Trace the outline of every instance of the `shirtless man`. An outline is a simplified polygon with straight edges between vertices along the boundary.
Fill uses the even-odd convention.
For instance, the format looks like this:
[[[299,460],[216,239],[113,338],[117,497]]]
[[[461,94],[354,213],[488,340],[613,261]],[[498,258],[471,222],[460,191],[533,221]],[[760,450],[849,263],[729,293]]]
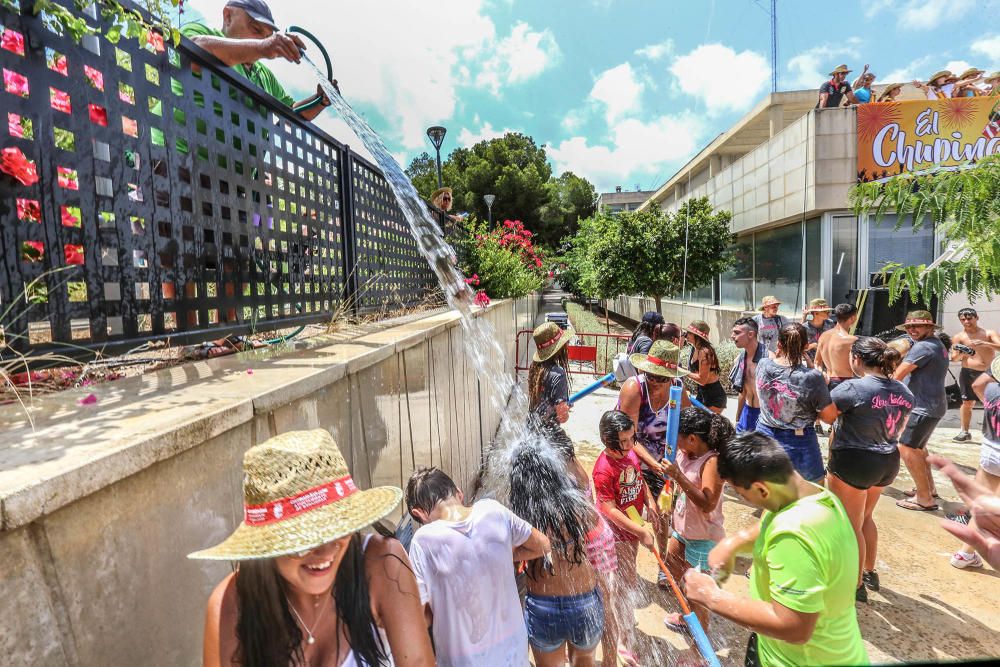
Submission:
[[[836,306],[833,311],[837,321],[835,328],[823,333],[820,337],[818,343],[815,363],[815,367],[823,371],[824,375],[831,390],[845,380],[853,378],[854,374],[851,368],[851,348],[857,337],[850,332],[853,325],[857,318],[858,309],[852,304],[845,303]]]
[[[736,321],[731,332],[731,339],[740,352],[732,368],[729,378],[734,390],[738,392],[737,422],[736,429],[738,433],[755,431],[760,411],[755,379],[757,364],[766,353],[766,348],[757,340],[758,326],[754,318],[745,317]]]
[[[964,329],[952,338],[953,345],[950,357],[951,361],[961,361],[962,367],[959,377],[959,383],[962,399],[960,411],[961,431],[952,439],[956,442],[969,442],[972,437],[969,431],[973,408],[977,398],[972,388],[974,382],[989,367],[996,353],[1000,348],[1000,336],[994,331],[980,328],[978,324],[979,319],[976,310],[967,307],[960,310],[957,315]],[[976,351],[974,355],[963,354],[954,348],[955,344],[966,345]]]

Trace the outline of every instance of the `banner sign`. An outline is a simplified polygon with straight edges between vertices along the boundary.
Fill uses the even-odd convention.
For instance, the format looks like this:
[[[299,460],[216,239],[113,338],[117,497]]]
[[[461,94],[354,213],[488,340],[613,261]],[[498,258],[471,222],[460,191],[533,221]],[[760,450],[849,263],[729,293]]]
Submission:
[[[900,174],[953,167],[977,161],[987,155],[1000,154],[1000,96],[989,96],[862,104],[857,106],[857,177],[859,182],[879,180]]]

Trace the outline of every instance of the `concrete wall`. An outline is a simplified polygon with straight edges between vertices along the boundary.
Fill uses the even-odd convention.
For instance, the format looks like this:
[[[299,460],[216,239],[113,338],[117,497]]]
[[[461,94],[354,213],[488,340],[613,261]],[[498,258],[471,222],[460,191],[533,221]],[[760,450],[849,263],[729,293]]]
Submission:
[[[744,312],[724,307],[671,301],[664,299],[661,302],[661,312],[667,322],[673,322],[685,328],[692,320],[702,320],[709,324],[711,331],[711,341],[729,340],[729,334],[734,322],[742,316]],[[637,323],[645,312],[657,310],[654,298],[638,296],[622,296],[615,299],[605,301],[609,310],[632,320]]]
[[[185,554],[223,539],[241,519],[241,461],[245,449],[281,431],[325,427],[335,436],[360,488],[389,484],[402,487],[414,466],[435,464],[447,469],[463,487],[471,487],[482,453],[499,423],[499,415],[478,397],[475,373],[464,353],[465,335],[454,313],[446,312],[386,328],[352,329],[280,352],[266,351],[200,362],[94,388],[97,404],[82,406],[77,401],[91,391],[65,393],[38,401],[32,406],[33,428],[19,407],[0,408],[0,498],[3,521],[0,531],[0,618],[0,654],[4,665],[200,665],[205,600],[215,584],[230,571],[229,564],[189,561]],[[538,300],[500,301],[479,315],[492,322],[512,367],[515,331],[533,326]]]

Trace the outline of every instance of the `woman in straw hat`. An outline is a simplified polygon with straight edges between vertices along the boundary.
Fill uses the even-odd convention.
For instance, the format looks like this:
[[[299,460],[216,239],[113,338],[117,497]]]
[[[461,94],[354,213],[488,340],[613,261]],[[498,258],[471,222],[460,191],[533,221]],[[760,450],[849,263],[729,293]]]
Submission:
[[[654,500],[660,495],[664,486],[663,469],[660,463],[665,455],[665,440],[670,387],[690,373],[679,365],[680,348],[664,339],[654,343],[647,354],[631,354],[630,360],[640,374],[627,380],[620,391],[617,409],[626,414],[635,425],[636,446],[634,450],[641,462],[642,474]],[[658,512],[655,502],[648,509],[654,519],[657,537],[657,545],[662,557],[665,553],[667,541],[667,521],[658,521]],[[682,393],[682,407],[690,404],[685,393]],[[661,572],[658,582],[665,588],[667,583]]]
[[[984,77],[984,94],[988,96],[1000,96],[1000,71],[996,71]]]
[[[951,98],[954,85],[948,82],[949,78],[955,76],[948,70],[941,70],[933,74],[926,83],[916,80],[912,82],[915,87],[925,92],[927,99],[931,100]]]
[[[566,346],[576,335],[571,325],[564,330],[553,322],[547,322],[534,329],[533,336],[536,350],[529,369],[528,378],[529,409],[534,426],[541,429],[555,444],[572,449],[572,442],[560,425],[568,420],[570,407],[569,400],[568,354]]]
[[[709,339],[710,329],[709,325],[704,321],[696,320],[690,323],[686,332],[686,341],[694,347],[694,351],[689,367],[689,378],[698,385],[696,399],[717,414],[721,414],[727,405],[727,395],[719,379],[721,370],[717,354]]]
[[[901,93],[903,84],[898,83],[894,83],[886,86],[882,91],[877,100],[879,102],[894,102]]]
[[[432,665],[434,660],[417,585],[404,549],[396,540],[358,533],[387,515],[400,503],[402,491],[392,486],[362,491],[356,487],[335,441],[326,430],[287,432],[249,449],[244,456],[244,520],[222,544],[189,555],[195,559],[236,561],[239,567],[216,587],[207,605],[203,663],[210,667],[236,664],[248,667],[324,664],[353,667],[357,665]]]

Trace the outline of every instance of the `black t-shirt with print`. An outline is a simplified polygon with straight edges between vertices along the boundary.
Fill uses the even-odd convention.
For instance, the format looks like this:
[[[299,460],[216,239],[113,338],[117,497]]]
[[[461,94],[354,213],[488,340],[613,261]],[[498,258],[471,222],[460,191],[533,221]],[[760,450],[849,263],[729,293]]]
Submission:
[[[845,81],[835,84],[832,80],[824,83],[819,90],[820,94],[826,93],[829,95],[823,108],[835,108],[840,106],[844,96],[848,93],[852,91],[851,85]],[[817,102],[816,108],[820,107],[819,102]]]

